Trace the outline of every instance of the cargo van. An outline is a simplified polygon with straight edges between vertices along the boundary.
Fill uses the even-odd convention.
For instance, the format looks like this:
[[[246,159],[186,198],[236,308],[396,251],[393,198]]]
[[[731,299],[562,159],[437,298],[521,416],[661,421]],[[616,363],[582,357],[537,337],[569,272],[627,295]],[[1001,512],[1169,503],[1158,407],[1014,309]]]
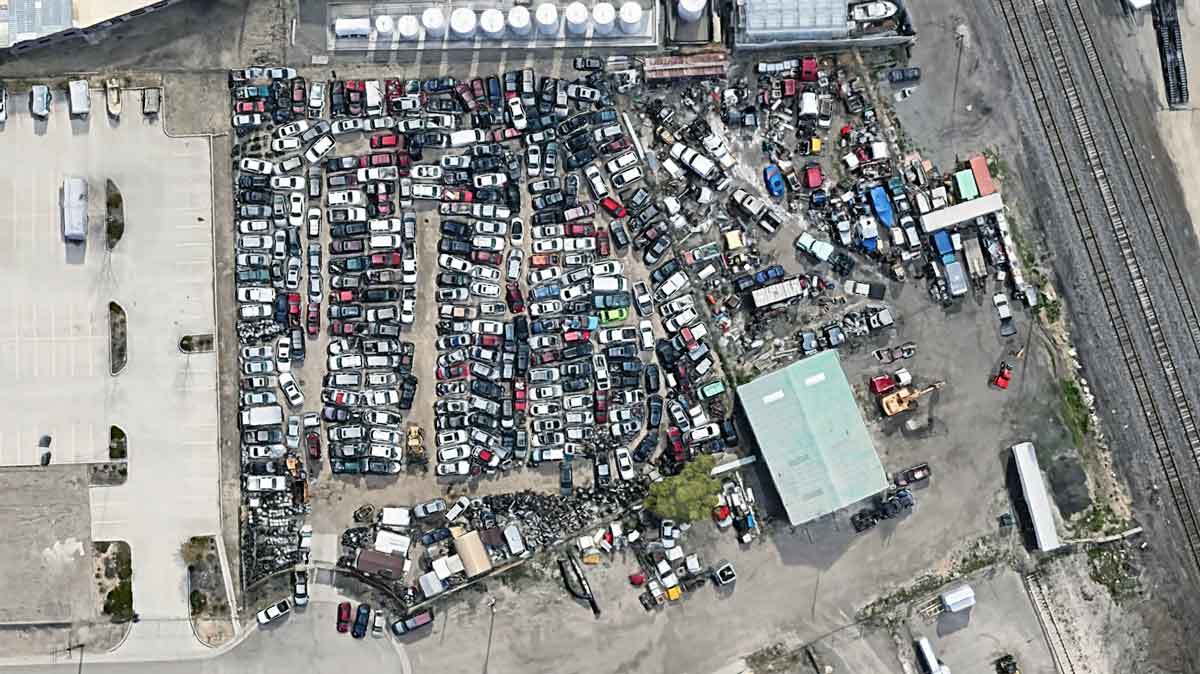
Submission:
[[[82,242],[86,240],[88,225],[88,183],[84,178],[66,177],[63,182],[62,193],[62,204],[63,238],[68,241]]]
[[[35,117],[44,118],[48,117],[50,110],[52,95],[49,87],[45,85],[34,85],[30,92],[30,111]]]
[[[603,276],[593,278],[593,292],[606,293],[624,292],[628,290],[628,282],[625,278],[616,276]]]
[[[90,112],[90,94],[87,80],[73,80],[68,83],[69,95],[69,111],[72,116],[81,117],[86,117]]]

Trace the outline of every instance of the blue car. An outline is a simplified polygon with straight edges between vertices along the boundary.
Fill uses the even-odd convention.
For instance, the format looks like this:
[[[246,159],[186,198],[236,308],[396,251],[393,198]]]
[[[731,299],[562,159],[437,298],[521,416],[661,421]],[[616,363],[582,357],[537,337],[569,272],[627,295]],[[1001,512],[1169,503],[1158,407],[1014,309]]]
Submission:
[[[763,170],[763,178],[767,189],[771,196],[778,198],[784,195],[786,187],[782,173],[778,166],[774,164],[769,164]]]
[[[561,293],[561,287],[556,283],[552,283],[534,288],[531,292],[530,295],[532,301],[538,301],[553,298],[558,298]]]

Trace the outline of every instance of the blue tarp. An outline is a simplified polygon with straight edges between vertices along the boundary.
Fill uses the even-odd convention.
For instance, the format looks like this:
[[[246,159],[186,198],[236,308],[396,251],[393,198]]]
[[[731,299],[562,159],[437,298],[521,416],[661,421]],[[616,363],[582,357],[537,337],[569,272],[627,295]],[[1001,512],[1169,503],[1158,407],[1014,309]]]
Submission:
[[[880,222],[887,228],[893,227],[894,222],[894,217],[891,203],[884,186],[876,186],[871,189],[870,194],[873,207]]]

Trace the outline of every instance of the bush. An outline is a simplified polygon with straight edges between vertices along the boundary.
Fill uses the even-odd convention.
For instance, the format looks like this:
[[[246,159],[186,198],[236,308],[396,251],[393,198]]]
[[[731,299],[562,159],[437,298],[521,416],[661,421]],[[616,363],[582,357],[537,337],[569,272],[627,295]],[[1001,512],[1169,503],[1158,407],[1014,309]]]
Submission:
[[[132,576],[132,571],[130,550],[127,544],[122,543],[117,547],[116,554],[117,576],[123,581],[129,581]]]
[[[210,544],[208,538],[202,537],[193,537],[185,541],[181,546],[181,555],[185,561],[190,565],[199,564],[205,560],[205,556]]]
[[[133,618],[133,603],[131,582],[127,579],[121,581],[116,587],[107,594],[103,609],[104,614],[109,615],[114,622],[125,622]]]
[[[670,519],[682,522],[690,522],[700,520],[711,515],[711,510],[717,505],[720,483],[709,474],[717,461],[713,455],[704,455],[687,464],[680,474],[670,477],[651,485],[649,495],[644,503],[645,507],[663,519]]]
[[[203,612],[207,605],[207,598],[206,594],[199,590],[193,590],[190,594],[189,598],[190,602],[192,615],[195,616]]]
[[[116,426],[110,426],[110,435],[109,456],[111,460],[121,460],[127,458],[127,437],[124,431],[120,428]]]

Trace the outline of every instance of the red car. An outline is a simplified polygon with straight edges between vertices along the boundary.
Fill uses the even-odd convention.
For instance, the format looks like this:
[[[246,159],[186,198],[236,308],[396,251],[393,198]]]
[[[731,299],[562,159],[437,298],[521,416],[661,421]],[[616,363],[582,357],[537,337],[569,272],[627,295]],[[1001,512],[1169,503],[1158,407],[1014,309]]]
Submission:
[[[468,203],[473,202],[474,196],[472,191],[464,189],[443,189],[441,199],[446,202],[461,202]]]
[[[472,94],[477,101],[481,101],[486,97],[484,81],[480,78],[477,78],[471,81]]]
[[[357,299],[353,290],[337,290],[330,293],[329,300],[331,304],[352,303]]]
[[[354,321],[335,321],[330,322],[329,329],[330,336],[353,336],[357,334],[358,327],[358,322]]]
[[[300,319],[300,295],[297,293],[288,293],[287,297],[289,320],[292,325],[299,325]]]
[[[516,281],[510,281],[506,287],[506,299],[510,312],[517,314],[525,312],[524,298]]]
[[[682,461],[686,459],[685,448],[682,442],[682,435],[679,429],[674,426],[668,427],[668,437],[674,458],[678,461]]]
[[[817,189],[823,184],[823,176],[820,164],[814,162],[806,165],[804,170],[805,180],[805,186],[810,189]]]
[[[498,252],[478,250],[473,250],[471,254],[471,260],[476,263],[496,265],[500,265],[502,262],[502,258]]]
[[[397,148],[400,144],[400,135],[393,133],[386,133],[373,136],[370,139],[370,147],[374,149]]]
[[[627,212],[624,206],[618,201],[611,197],[605,197],[600,202],[601,207],[614,218],[618,219],[626,217]]]
[[[321,315],[319,303],[309,303],[307,309],[307,331],[310,336],[314,337],[319,334]]]
[[[381,152],[359,157],[359,168],[391,166],[395,163],[395,157],[393,153],[389,152]]]
[[[578,341],[585,342],[590,340],[591,333],[587,330],[571,330],[563,333],[563,340],[566,342],[574,342]]]
[[[436,376],[439,381],[449,380],[462,378],[466,376],[467,370],[464,365],[459,364],[447,367],[439,367],[436,371]]]
[[[574,222],[566,225],[564,229],[566,236],[578,236],[583,237],[595,235],[595,228],[593,224],[589,222]]]
[[[603,424],[608,422],[608,396],[607,391],[595,391],[594,396],[594,419],[596,423]]]
[[[242,101],[237,103],[235,107],[236,112],[240,114],[257,113],[262,113],[266,111],[265,101],[259,100],[255,101]]]
[[[561,351],[556,349],[543,349],[533,353],[532,359],[536,365],[548,365],[557,362],[561,360]]]
[[[373,254],[370,258],[370,266],[373,268],[397,268],[401,266],[403,262],[402,254],[393,252],[394,253],[381,253]]]
[[[602,229],[597,231],[595,236],[597,244],[597,252],[600,257],[608,257],[611,253],[611,245],[607,230]]]
[[[510,127],[492,130],[490,140],[497,143],[503,142],[520,138],[523,135],[521,131]]]
[[[319,433],[315,431],[311,431],[306,434],[305,439],[307,449],[310,459],[317,460],[321,459],[321,441]]]
[[[529,263],[532,268],[542,268],[559,265],[560,256],[558,254],[535,254],[530,256]]]
[[[500,347],[501,339],[499,335],[491,335],[477,334],[474,338],[474,343],[478,346],[490,348]]]
[[[338,604],[337,623],[337,631],[340,633],[345,633],[349,631],[351,620],[351,606],[350,602],[342,602]]]
[[[627,139],[623,136],[601,146],[601,153],[607,156],[616,154],[624,151],[630,148],[631,145]]]

